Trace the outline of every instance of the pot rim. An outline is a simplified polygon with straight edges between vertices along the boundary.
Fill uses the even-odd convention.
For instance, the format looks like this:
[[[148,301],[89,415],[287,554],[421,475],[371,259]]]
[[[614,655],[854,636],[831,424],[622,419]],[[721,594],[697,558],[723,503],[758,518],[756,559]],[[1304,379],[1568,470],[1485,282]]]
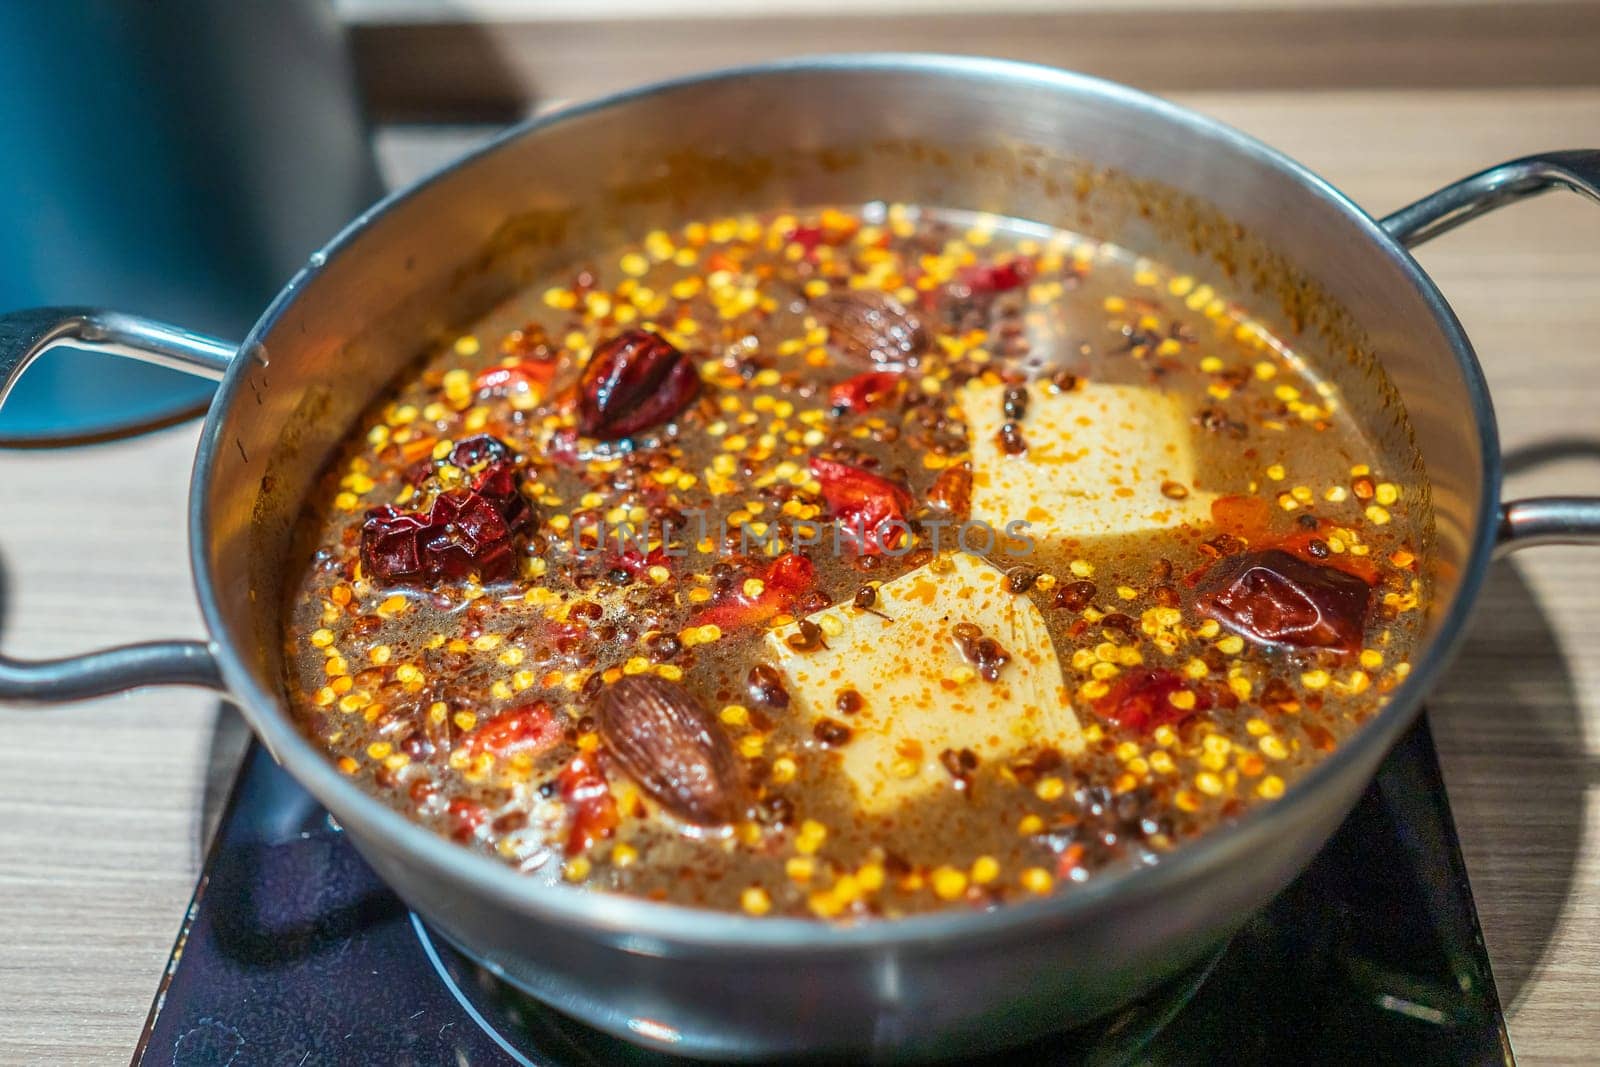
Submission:
[[[193,468],[189,506],[190,557],[199,605],[228,691],[274,756],[343,823],[441,876],[468,883],[472,890],[541,920],[588,928],[646,954],[670,954],[671,949],[720,947],[811,954],[936,942],[947,950],[952,942],[1022,935],[1031,927],[1081,923],[1248,860],[1257,839],[1270,835],[1291,804],[1305,804],[1355,763],[1380,758],[1408,726],[1459,643],[1492,553],[1500,478],[1499,437],[1486,383],[1472,347],[1449,305],[1412,256],[1367,213],[1325,180],[1279,151],[1214,119],[1118,83],[1033,63],[928,53],[871,53],[802,57],[729,68],[644,85],[525,120],[401,190],[394,191],[349,223],[288,282],[252,328],[207,412]],[[746,78],[820,71],[895,72],[1007,82],[1019,88],[1072,93],[1127,105],[1270,166],[1332,204],[1417,288],[1444,331],[1468,390],[1483,461],[1480,507],[1459,589],[1435,637],[1381,713],[1270,804],[1263,804],[1153,863],[1099,875],[1081,886],[985,911],[946,911],[845,925],[815,919],[754,917],[533,880],[488,856],[478,855],[412,821],[348,779],[301,733],[279,699],[258,685],[226,634],[207,556],[213,530],[207,514],[214,458],[221,452],[223,416],[245,389],[249,359],[285,311],[347,246],[419,190],[543,128],[678,89]]]

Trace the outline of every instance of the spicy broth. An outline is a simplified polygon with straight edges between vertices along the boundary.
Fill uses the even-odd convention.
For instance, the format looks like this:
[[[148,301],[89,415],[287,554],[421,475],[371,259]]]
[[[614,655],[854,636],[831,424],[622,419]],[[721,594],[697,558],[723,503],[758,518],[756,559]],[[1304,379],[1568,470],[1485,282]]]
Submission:
[[[1371,715],[1406,672],[1422,597],[1415,554],[1423,518],[1315,366],[1206,284],[1100,242],[994,217],[880,205],[696,221],[540,281],[416,367],[366,417],[328,473],[301,528],[310,561],[287,602],[288,689],[298,717],[344,772],[419,822],[540,878],[753,914],[867,917],[994,903],[1071,886],[1117,864],[1148,861],[1284,790]],[[885,773],[926,779],[914,800],[879,808],[841,771],[863,695],[798,693],[767,637],[833,605],[846,621],[873,612],[874,591],[924,567],[935,579],[953,547],[990,559],[1042,620],[1080,736],[1081,752],[1036,739],[995,759],[908,744]],[[1005,407],[997,454],[1020,465],[1049,446],[1094,451],[1103,441],[1030,438],[1030,417],[1070,392],[1124,384],[1176,399],[1194,475],[1159,485],[1181,523],[1114,536],[968,539],[931,551],[930,524],[971,501],[975,446],[964,402],[988,384]],[[699,726],[631,751],[605,738],[607,694],[650,702],[621,682],[645,677],[691,699],[714,733],[682,762],[663,750]],[[1324,605],[1314,643],[1262,642],[1240,627],[1239,597],[1278,579],[1301,593],[1321,581],[1364,605],[1354,616]],[[952,673],[953,685],[982,687],[1023,667],[1008,656]],[[1073,500],[1033,500],[1005,518],[1044,528]],[[717,790],[674,800],[672,777],[711,767]],[[604,382],[590,368],[604,358],[617,364]],[[856,528],[827,526],[853,507]],[[908,531],[878,525],[886,507]],[[812,629],[814,643],[855,639]]]

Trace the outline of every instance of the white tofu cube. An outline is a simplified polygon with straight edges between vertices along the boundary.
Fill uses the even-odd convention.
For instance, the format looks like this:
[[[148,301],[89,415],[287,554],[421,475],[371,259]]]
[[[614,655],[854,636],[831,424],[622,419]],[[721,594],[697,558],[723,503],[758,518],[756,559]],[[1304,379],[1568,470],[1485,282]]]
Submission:
[[[973,381],[961,391],[959,404],[971,433],[973,483],[970,517],[1002,532],[1009,522],[1027,521],[1027,535],[1044,546],[1082,539],[1156,532],[1184,525],[1208,525],[1213,494],[1197,490],[1190,421],[1180,398],[1143,386],[1089,383],[1063,393],[1044,383],[1031,383],[1027,412],[1019,427],[1028,449],[1019,455],[1005,455],[996,439],[1005,420],[1002,409],[1004,386]],[[1163,484],[1171,482],[1189,491],[1181,500],[1163,494]]]
[[[797,652],[786,640],[798,631],[798,622],[770,632],[766,640],[772,661],[787,674],[790,698],[801,714],[845,721],[853,733],[841,750],[843,768],[865,812],[881,814],[953,781],[939,761],[941,751],[969,749],[983,762],[1006,759],[1034,746],[1052,745],[1069,755],[1082,752],[1084,742],[1043,617],[1028,597],[1007,591],[1001,571],[977,556],[959,553],[941,557],[878,588],[874,609],[887,618],[842,603],[808,618],[836,635],[825,637],[827,647]],[[965,621],[996,640],[1010,656],[993,682],[978,676],[956,645],[952,628]],[[838,696],[852,689],[864,700],[861,709],[848,717],[836,710]]]

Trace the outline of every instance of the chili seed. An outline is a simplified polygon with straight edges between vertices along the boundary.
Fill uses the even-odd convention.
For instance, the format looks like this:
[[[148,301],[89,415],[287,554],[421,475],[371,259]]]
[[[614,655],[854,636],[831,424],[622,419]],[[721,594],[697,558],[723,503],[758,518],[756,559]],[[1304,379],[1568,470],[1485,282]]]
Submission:
[[[1054,606],[1076,612],[1080,612],[1090,605],[1097,594],[1097,588],[1094,582],[1081,580],[1059,587],[1054,598]]]
[[[816,623],[803,619],[798,624],[797,632],[789,636],[786,642],[789,647],[797,651],[805,652],[827,647],[822,630]]]
[[[1023,567],[1016,567],[1006,571],[1006,587],[1012,594],[1024,594],[1034,587],[1040,576],[1040,572],[1031,568]]]
[[[790,698],[779,672],[765,663],[752,666],[747,675],[747,686],[752,699],[769,707],[781,709],[788,706]]]
[[[1022,434],[1019,426],[1014,422],[1006,422],[997,433],[996,440],[999,448],[1005,455],[1012,456],[1019,455],[1027,451],[1028,446]]]
[[[826,747],[836,747],[847,743],[853,735],[851,728],[845,724],[835,719],[825,717],[818,720],[815,724],[813,730],[813,735],[818,742]]]

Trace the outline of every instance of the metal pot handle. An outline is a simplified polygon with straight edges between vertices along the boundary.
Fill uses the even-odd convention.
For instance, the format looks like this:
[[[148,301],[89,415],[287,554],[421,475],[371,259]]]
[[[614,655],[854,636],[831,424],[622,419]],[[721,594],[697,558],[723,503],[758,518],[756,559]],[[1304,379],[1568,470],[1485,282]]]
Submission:
[[[216,380],[222,377],[237,350],[235,345],[142,318],[98,309],[63,307],[24,310],[0,315],[0,405],[28,364],[55,345],[62,344],[148,362]],[[34,704],[72,701],[152,684],[182,684],[224,689],[210,645],[195,641],[161,641],[120,646],[58,660],[21,661],[0,655],[0,701]]]
[[[1600,202],[1600,150],[1585,149],[1542,153],[1510,161],[1460,180],[1385,217],[1379,224],[1396,240],[1409,249],[1497,208],[1555,188],[1565,188]],[[1501,502],[1499,509],[1497,554],[1535,545],[1600,543],[1600,497],[1543,497]]]

